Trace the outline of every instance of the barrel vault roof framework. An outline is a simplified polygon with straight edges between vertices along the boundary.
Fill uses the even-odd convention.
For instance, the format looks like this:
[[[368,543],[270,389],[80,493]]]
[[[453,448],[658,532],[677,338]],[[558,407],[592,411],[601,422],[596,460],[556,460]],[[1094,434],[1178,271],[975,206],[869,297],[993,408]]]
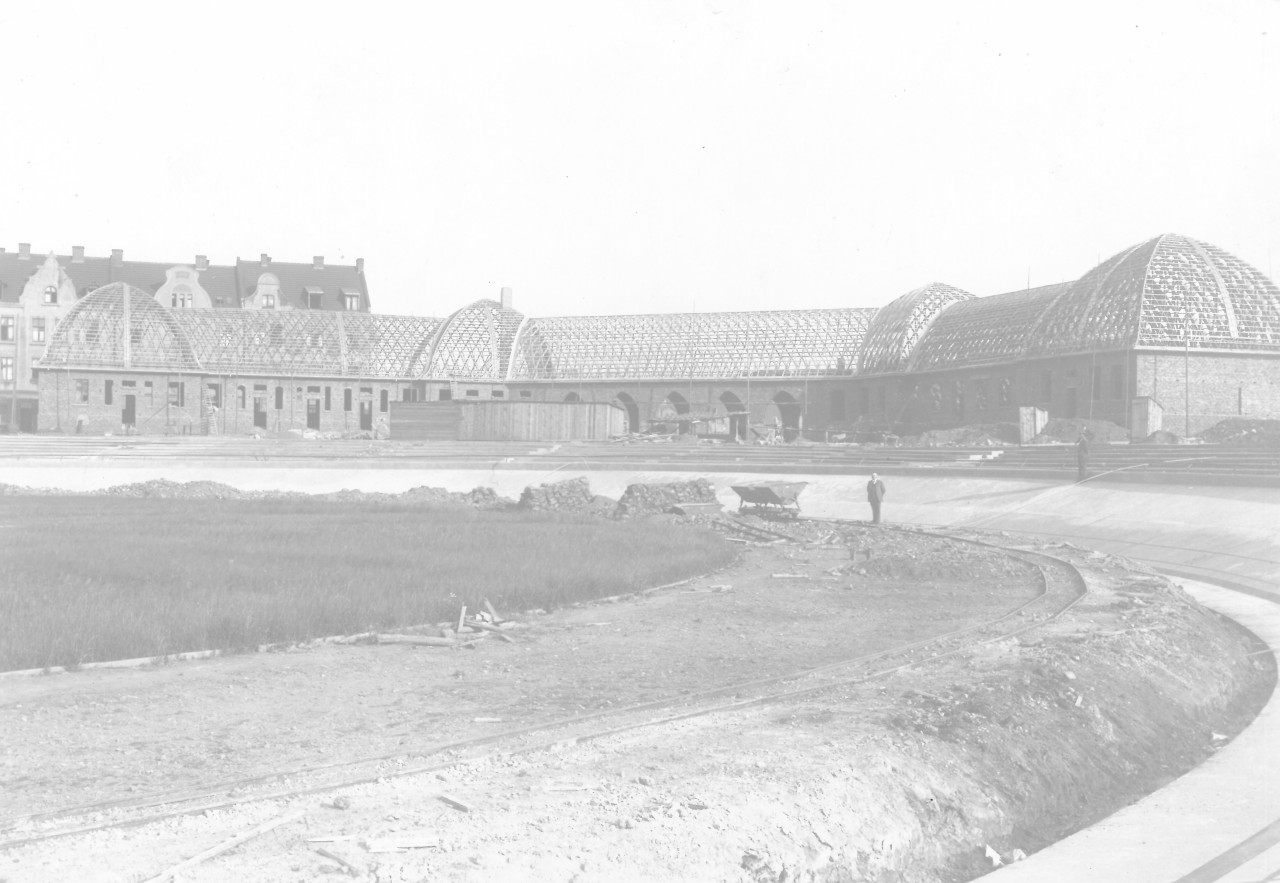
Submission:
[[[809,377],[852,374],[874,309],[801,310],[565,317],[528,320],[517,338],[509,374],[510,381],[771,378]]]

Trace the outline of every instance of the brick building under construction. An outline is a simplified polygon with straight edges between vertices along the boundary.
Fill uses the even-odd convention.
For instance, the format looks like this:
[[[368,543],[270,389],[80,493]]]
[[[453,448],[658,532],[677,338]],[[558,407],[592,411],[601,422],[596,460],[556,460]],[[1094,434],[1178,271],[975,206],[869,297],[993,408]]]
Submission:
[[[150,285],[119,277],[82,291],[73,282],[24,281],[22,304],[0,292],[0,314],[1,360],[21,323],[29,341],[42,317],[40,352],[9,355],[8,410],[12,412],[16,360],[30,358],[39,415],[15,428],[68,432],[239,433],[260,430],[370,431],[387,421],[391,402],[477,401],[600,402],[618,406],[632,430],[664,425],[671,429],[747,439],[753,426],[777,424],[786,434],[839,432],[872,425],[912,429],[1016,421],[1021,406],[1036,406],[1054,416],[1104,418],[1142,434],[1159,426],[1192,435],[1228,416],[1280,417],[1280,289],[1261,272],[1213,245],[1170,233],[1126,249],[1072,282],[979,298],[942,282],[925,285],[879,308],[529,318],[513,309],[507,288],[499,300],[480,300],[442,319],[371,313],[361,267],[242,262],[221,271],[227,292],[221,300],[177,297],[179,282],[205,284],[208,265],[154,266]],[[39,269],[48,277],[73,273],[74,260],[49,256]],[[55,305],[43,300],[49,286],[55,287]]]

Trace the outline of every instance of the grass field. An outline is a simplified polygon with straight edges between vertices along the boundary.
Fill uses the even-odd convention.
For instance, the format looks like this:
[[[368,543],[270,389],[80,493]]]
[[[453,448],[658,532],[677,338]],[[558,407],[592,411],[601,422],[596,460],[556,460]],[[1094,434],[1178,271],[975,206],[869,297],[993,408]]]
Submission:
[[[213,649],[238,649],[269,643],[456,619],[461,604],[475,610],[487,597],[500,612],[547,608],[670,582],[726,564],[734,552],[717,534],[675,526],[515,512],[315,501],[162,500],[88,496],[0,498],[0,671]]]

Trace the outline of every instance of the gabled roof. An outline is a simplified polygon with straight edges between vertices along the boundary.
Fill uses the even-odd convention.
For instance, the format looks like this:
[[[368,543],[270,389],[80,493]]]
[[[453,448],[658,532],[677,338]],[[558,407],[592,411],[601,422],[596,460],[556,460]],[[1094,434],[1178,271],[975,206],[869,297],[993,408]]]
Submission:
[[[324,264],[319,270],[311,263],[293,263],[270,260],[265,262],[237,259],[236,268],[239,288],[237,302],[252,295],[262,274],[272,273],[280,283],[278,308],[309,309],[308,290],[322,292],[320,310],[345,310],[344,289],[360,294],[362,312],[369,309],[364,277],[356,266]]]

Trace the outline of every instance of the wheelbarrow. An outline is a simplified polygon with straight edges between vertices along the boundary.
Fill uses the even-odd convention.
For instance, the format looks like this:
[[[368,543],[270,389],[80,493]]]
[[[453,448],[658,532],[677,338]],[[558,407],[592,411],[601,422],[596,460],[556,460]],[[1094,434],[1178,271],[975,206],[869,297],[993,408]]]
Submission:
[[[751,484],[735,486],[731,488],[740,498],[739,513],[758,514],[765,517],[774,516],[797,517],[800,512],[798,497],[808,482],[759,482]]]

